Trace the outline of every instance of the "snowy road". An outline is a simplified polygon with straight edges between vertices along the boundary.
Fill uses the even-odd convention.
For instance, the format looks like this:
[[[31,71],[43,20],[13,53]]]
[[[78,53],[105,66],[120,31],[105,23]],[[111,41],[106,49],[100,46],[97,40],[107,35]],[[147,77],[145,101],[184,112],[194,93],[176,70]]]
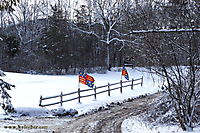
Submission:
[[[134,100],[130,102],[126,102],[121,104],[114,104],[113,107],[105,108],[98,112],[89,114],[90,115],[82,116],[80,117],[75,120],[69,122],[65,124],[61,125],[65,129],[57,128],[56,131],[64,133],[66,132],[69,133],[121,133],[121,125],[123,121],[131,116],[135,116],[143,112],[148,109],[148,105],[152,102],[153,99],[157,98],[160,94],[154,94],[156,95],[148,96],[147,96],[143,98],[134,99]]]

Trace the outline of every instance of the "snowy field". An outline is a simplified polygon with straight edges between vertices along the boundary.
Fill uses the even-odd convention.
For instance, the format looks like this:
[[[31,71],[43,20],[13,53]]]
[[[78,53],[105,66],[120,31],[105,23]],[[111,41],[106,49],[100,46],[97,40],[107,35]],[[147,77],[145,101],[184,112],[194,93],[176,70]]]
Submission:
[[[63,94],[73,92],[78,90],[78,75],[64,75],[60,76],[34,75],[24,74],[5,72],[6,76],[2,78],[9,83],[16,85],[16,88],[11,91],[8,91],[12,98],[12,103],[14,107],[35,107],[39,108],[39,102],[40,96],[45,97],[59,95],[63,92]],[[94,101],[94,96],[83,98],[81,98],[81,104],[78,103],[78,99],[70,102],[63,103],[63,107],[66,109],[74,108],[78,110],[80,114],[85,112],[92,108],[95,108],[103,104],[108,103],[112,101],[122,100],[126,98],[133,97],[143,94],[157,92],[159,86],[155,84],[150,80],[151,76],[147,74],[142,73],[134,69],[127,68],[129,74],[129,78],[132,79],[132,78],[136,79],[140,78],[144,75],[144,83],[142,88],[140,85],[134,86],[134,90],[131,90],[131,87],[124,88],[121,94],[119,89],[112,91],[109,97],[107,92],[97,95],[97,99]],[[88,74],[93,76],[95,80],[94,84],[98,87],[98,86],[107,85],[109,81],[109,83],[115,83],[121,81],[121,71],[114,70],[105,74]],[[60,98],[56,99],[57,98],[53,99],[47,100],[42,101],[42,104],[46,104],[60,101]],[[69,96],[63,97],[63,100],[78,96],[77,92],[76,94]],[[89,89],[86,85],[80,84],[80,90]],[[54,109],[58,107],[58,105],[51,106],[47,106],[46,109]],[[86,95],[89,93],[94,93],[94,91],[91,92],[81,93],[81,95]],[[107,87],[100,89],[106,91]],[[123,81],[127,81],[123,76],[122,79]]]
[[[45,97],[57,95],[60,95],[61,91],[65,94],[68,93],[73,92],[78,90],[78,75],[68,75],[56,76],[38,75],[34,75],[15,73],[5,72],[6,76],[2,78],[9,83],[16,85],[16,88],[9,92],[12,97],[12,103],[14,107],[18,110],[22,110],[30,112],[37,112],[32,116],[37,115],[43,115],[43,110],[57,109],[60,105],[47,106],[46,108],[39,107],[39,100],[40,96]],[[63,103],[63,108],[68,109],[72,108],[78,110],[79,115],[83,113],[87,112],[102,105],[104,105],[113,101],[118,101],[126,99],[132,97],[136,97],[143,94],[154,93],[159,90],[158,84],[159,80],[155,80],[153,81],[150,74],[145,73],[138,71],[135,69],[127,68],[129,75],[129,79],[135,79],[139,78],[144,77],[144,82],[142,88],[140,85],[134,86],[133,90],[129,87],[123,89],[123,93],[120,93],[120,90],[111,91],[111,96],[108,96],[107,92],[97,95],[97,99],[95,101],[93,96],[84,98],[81,98],[81,103],[78,103],[78,100],[71,101],[69,102]],[[145,133],[151,131],[154,133],[158,133],[159,130],[155,129],[150,130],[147,126],[143,125],[134,117],[126,120],[123,122],[122,127],[123,133]],[[121,71],[119,71],[119,68],[117,68],[105,74],[88,74],[94,77],[95,81],[95,85],[98,86],[107,85],[109,81],[109,83],[115,83],[120,81],[121,77]],[[60,98],[52,100],[45,100],[42,104],[52,103],[55,102],[59,102]],[[13,132],[13,130],[7,130],[0,127],[0,133],[9,132]],[[181,132],[181,130],[177,127],[173,127],[172,133]],[[4,111],[0,108],[0,120],[7,116],[3,115]],[[86,85],[80,84],[81,90],[86,89],[90,89]],[[169,131],[169,127],[162,127],[161,133],[165,131]],[[71,98],[68,96],[67,98],[63,97],[63,100]],[[123,76],[122,79],[124,81],[126,80]],[[81,95],[87,95],[82,93],[81,93]],[[77,97],[76,95],[71,97]],[[94,93],[92,92],[86,92],[89,93]]]

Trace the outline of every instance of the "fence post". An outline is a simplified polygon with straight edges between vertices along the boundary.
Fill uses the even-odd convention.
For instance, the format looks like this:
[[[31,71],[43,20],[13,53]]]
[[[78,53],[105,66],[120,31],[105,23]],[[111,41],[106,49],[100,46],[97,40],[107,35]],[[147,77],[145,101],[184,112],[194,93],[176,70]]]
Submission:
[[[120,91],[122,94],[122,80],[120,80]]]
[[[96,87],[95,85],[94,92],[94,97],[96,100]]]
[[[81,96],[80,98],[80,88],[78,88],[78,102],[81,103],[80,100]]]
[[[143,77],[142,75],[141,82],[141,86],[143,86]]]
[[[60,101],[61,107],[62,105],[62,101],[63,97],[62,99],[63,94],[61,90]]]
[[[108,96],[110,96],[110,85],[108,81]]]
[[[133,83],[134,79],[132,77],[132,81],[131,90],[133,90]]]
[[[39,106],[41,106],[42,100],[42,94],[40,97]]]

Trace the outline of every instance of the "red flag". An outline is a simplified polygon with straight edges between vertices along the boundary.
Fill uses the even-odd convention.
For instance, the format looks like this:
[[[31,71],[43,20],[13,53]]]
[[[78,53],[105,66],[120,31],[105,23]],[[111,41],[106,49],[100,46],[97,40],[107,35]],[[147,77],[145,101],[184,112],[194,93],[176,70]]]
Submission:
[[[80,70],[79,75],[79,83],[85,84],[86,85],[87,84],[86,75],[84,72],[83,74]]]
[[[88,75],[88,74],[85,73],[80,71],[79,74],[79,83],[81,83],[85,85],[87,85],[92,88],[93,88],[94,84],[94,80],[95,81],[93,77]]]
[[[79,75],[79,83],[81,83],[86,85],[87,83],[86,77],[85,79],[84,77]]]
[[[93,77],[88,75],[86,75],[87,85],[91,88],[95,87],[94,86],[94,81],[95,81]]]
[[[87,73],[86,78],[86,80],[88,80],[92,82],[94,82],[95,81],[93,77],[88,75]]]

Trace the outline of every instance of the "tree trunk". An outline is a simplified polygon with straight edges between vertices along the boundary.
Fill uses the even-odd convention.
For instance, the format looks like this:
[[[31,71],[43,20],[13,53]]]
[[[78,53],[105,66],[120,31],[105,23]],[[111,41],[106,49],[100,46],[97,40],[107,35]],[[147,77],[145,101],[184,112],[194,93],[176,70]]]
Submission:
[[[110,72],[111,65],[110,62],[110,54],[109,45],[107,43],[107,67]]]

